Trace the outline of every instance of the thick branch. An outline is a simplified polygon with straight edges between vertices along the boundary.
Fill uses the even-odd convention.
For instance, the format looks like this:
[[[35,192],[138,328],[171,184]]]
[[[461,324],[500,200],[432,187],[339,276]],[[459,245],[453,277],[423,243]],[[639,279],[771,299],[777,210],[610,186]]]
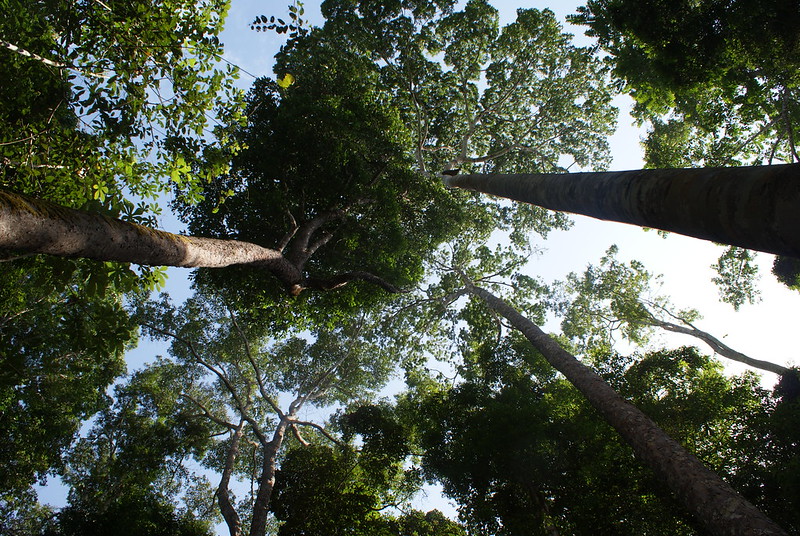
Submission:
[[[284,236],[279,242],[277,246],[277,250],[283,253],[286,248],[291,240],[295,235],[299,228],[296,221],[291,212],[287,210],[287,214],[290,220],[291,224],[291,228]]]
[[[320,432],[321,434],[332,442],[338,445],[342,445],[341,441],[332,435],[320,425],[316,423],[312,422],[302,421],[295,421],[294,424],[300,426],[308,426],[314,428]]]
[[[229,315],[236,330],[242,340],[245,347],[245,352],[251,366],[255,374],[258,387],[262,398],[267,401],[270,406],[276,413],[280,419],[286,418],[284,413],[266,389],[260,369],[254,358],[250,347],[249,340],[241,328],[232,309],[229,308]]]
[[[216,416],[198,400],[191,396],[183,392],[180,396],[190,401],[202,411],[202,415],[204,416],[213,422],[223,427],[228,430],[236,430],[238,426],[223,419]]]
[[[141,324],[154,332],[167,336],[184,345],[189,351],[195,361],[215,375],[225,387],[232,399],[237,410],[240,414],[253,428],[255,434],[263,444],[267,443],[266,437],[263,432],[258,421],[249,414],[250,400],[246,404],[241,398],[235,387],[222,369],[217,368],[203,358],[196,349],[192,341],[186,339],[176,334],[148,323]]]
[[[321,228],[324,224],[342,217],[346,214],[345,210],[340,209],[325,212],[299,225],[298,229],[291,241],[286,257],[294,266],[301,270],[308,259],[314,253],[310,249],[311,240],[315,232]]]

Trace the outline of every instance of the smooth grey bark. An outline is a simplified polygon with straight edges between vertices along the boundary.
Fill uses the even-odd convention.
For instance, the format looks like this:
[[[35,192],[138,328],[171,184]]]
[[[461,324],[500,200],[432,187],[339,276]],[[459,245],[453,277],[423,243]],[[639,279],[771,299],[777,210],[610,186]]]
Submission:
[[[718,354],[729,359],[742,363],[751,367],[774,373],[781,376],[789,372],[790,369],[778,364],[753,358],[746,355],[731,348],[715,337],[708,333],[698,329],[689,323],[686,327],[652,317],[651,324],[660,328],[677,333],[686,334],[701,340],[709,346]]]
[[[475,174],[443,176],[444,185],[471,190],[533,204],[544,208],[668,231],[698,238],[760,251],[800,258],[800,164],[727,168],[670,169],[558,174]]]
[[[581,363],[532,322],[502,300],[486,290],[467,283],[467,290],[484,301],[492,310],[504,317],[529,340],[551,365],[564,375],[588,400],[633,449],[636,456],[660,478],[664,480],[679,500],[712,534],[719,536],[788,536],[783,530],[667,434],[642,412],[620,396],[595,372]]]
[[[220,511],[229,530],[230,536],[240,536],[242,532],[242,526],[241,519],[234,505],[231,500],[229,486],[234,464],[239,453],[239,445],[244,431],[245,420],[241,419],[238,425],[231,435],[231,442],[226,455],[226,462],[222,474],[221,479],[216,491],[217,500]]]
[[[321,224],[316,219],[308,222],[309,232],[301,226],[299,234],[302,240],[294,240],[289,249],[289,258],[281,251],[242,241],[205,238],[179,235],[100,215],[76,210],[15,193],[0,190],[0,250],[13,250],[20,254],[38,253],[73,258],[78,257],[104,261],[128,262],[142,265],[193,268],[216,268],[237,265],[245,265],[267,270],[280,280],[292,296],[306,289],[319,290],[333,290],[356,280],[361,280],[381,287],[390,292],[402,292],[397,287],[372,274],[361,271],[347,272],[323,279],[303,276],[303,267],[308,258],[330,238],[324,236],[317,241],[309,243],[313,234]]]
[[[287,429],[290,425],[295,415],[283,416],[274,432],[271,441],[264,448],[261,474],[258,480],[259,488],[254,503],[249,536],[265,536],[270,503],[275,482],[278,460],[278,454],[283,443]]]

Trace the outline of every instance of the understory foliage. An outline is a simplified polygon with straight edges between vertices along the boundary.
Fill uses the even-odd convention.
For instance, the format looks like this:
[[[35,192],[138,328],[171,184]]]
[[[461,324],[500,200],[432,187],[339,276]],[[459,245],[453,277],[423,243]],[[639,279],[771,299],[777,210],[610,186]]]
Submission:
[[[792,61],[741,36],[756,24],[737,1],[732,14],[703,11],[715,2],[681,3],[673,9],[699,28],[718,20],[727,33],[700,45],[706,52],[673,73],[674,57],[697,47],[683,40],[654,59],[676,30],[660,17],[645,36],[652,1],[618,25],[626,1],[591,1],[575,20],[588,24],[614,59],[602,61],[593,48],[576,47],[550,10],[518,9],[515,19],[502,27],[497,10],[483,0],[325,0],[320,27],[307,27],[302,3],[291,6],[288,19],[258,16],[257,29],[289,34],[275,62],[276,79],[259,78],[244,96],[235,89],[236,68],[221,64],[219,36],[229,4],[224,0],[38,1],[0,0],[0,61],[8,82],[0,86],[0,186],[69,206],[152,226],[159,196],[173,194],[172,207],[194,235],[247,241],[280,251],[316,290],[289,297],[277,279],[255,266],[195,271],[193,295],[182,303],[149,294],[164,278],[157,269],[2,252],[0,272],[0,533],[12,535],[127,534],[201,536],[223,523],[232,536],[430,536],[561,534],[704,534],[660,481],[641,465],[594,408],[521,337],[464,290],[467,282],[486,285],[540,326],[554,310],[563,322],[559,343],[585,358],[613,386],[788,530],[800,530],[799,375],[790,368],[772,394],[759,387],[756,375],[725,376],[719,364],[693,348],[617,354],[614,337],[645,346],[653,328],[674,321],[693,328],[696,310],[674,311],[665,297],[651,293],[652,277],[639,262],[619,262],[612,248],[598,265],[555,286],[522,272],[533,239],[570,226],[567,216],[443,187],[440,172],[556,172],[607,167],[616,114],[610,65],[637,100],[637,116],[653,125],[646,144],[649,164],[742,164],[762,158],[795,160]],[[736,307],[754,299],[750,252],[731,249],[718,266],[727,300]],[[409,506],[423,483],[438,483],[458,506],[459,522]],[[158,340],[169,350],[125,377],[124,352],[141,339]],[[57,475],[70,491],[66,507],[39,505],[33,486]],[[796,50],[792,35],[769,19],[764,27],[776,30],[776,51]],[[791,266],[780,260],[775,270],[789,287],[798,283]],[[381,398],[389,382],[403,378],[406,390],[393,399]],[[777,61],[773,70],[759,70],[766,58]]]

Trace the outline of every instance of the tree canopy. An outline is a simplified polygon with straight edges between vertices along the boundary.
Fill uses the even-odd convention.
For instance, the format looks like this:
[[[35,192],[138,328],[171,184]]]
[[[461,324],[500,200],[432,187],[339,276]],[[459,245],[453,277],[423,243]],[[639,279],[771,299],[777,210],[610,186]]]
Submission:
[[[674,167],[755,164],[774,161],[799,162],[796,144],[798,75],[797,52],[800,45],[800,34],[797,29],[800,15],[794,2],[775,0],[763,2],[749,0],[681,2],[610,0],[589,0],[571,21],[589,26],[588,34],[597,38],[600,46],[612,55],[615,73],[636,101],[635,113],[640,119],[650,121],[652,129],[645,143],[645,157],[651,167]],[[671,111],[674,115],[665,120],[660,116]]]
[[[588,25],[610,56],[576,45],[550,10],[520,9],[506,23],[485,0],[325,0],[320,25],[309,27],[302,3],[290,5],[287,16],[259,15],[252,29],[287,35],[270,77],[258,77],[245,94],[235,87],[237,68],[223,58],[219,34],[229,7],[227,1],[137,0],[125,3],[0,0],[10,13],[0,24],[0,62],[12,76],[0,90],[0,344],[0,429],[9,439],[0,449],[0,532],[14,534],[66,535],[118,533],[195,536],[225,529],[231,536],[546,534],[738,534],[756,525],[777,534],[798,529],[798,377],[796,369],[747,357],[700,328],[697,311],[675,309],[640,261],[623,263],[612,248],[598,264],[551,284],[524,267],[552,231],[571,227],[565,214],[445,186],[485,174],[551,174],[564,194],[567,171],[606,170],[617,111],[610,102],[620,88],[633,93],[639,118],[653,125],[646,146],[649,162],[732,165],[796,159],[791,125],[794,60],[773,55],[797,48],[792,32],[769,19],[777,44],[755,46],[745,34],[758,24],[739,2],[729,14],[712,1],[664,7],[648,28],[649,4],[594,0],[573,19]],[[780,374],[774,393],[761,388],[755,374],[731,375],[695,348],[654,346],[653,328],[694,335],[721,355]],[[729,301],[740,306],[756,293],[745,285],[751,254],[734,248],[717,267]],[[191,297],[151,296],[166,266],[195,267]],[[424,483],[439,484],[457,505],[459,521],[411,505]],[[33,485],[57,475],[70,492],[63,508],[38,504]],[[674,222],[690,203],[707,228],[723,219],[683,190],[663,219]],[[160,342],[150,361],[125,376],[124,352],[142,342]],[[157,230],[158,205],[167,204],[189,230],[181,235]],[[686,17],[695,36],[676,36],[672,17]],[[792,266],[780,261],[775,270],[792,285]],[[675,54],[699,52],[673,71]],[[791,205],[790,194],[770,197]]]

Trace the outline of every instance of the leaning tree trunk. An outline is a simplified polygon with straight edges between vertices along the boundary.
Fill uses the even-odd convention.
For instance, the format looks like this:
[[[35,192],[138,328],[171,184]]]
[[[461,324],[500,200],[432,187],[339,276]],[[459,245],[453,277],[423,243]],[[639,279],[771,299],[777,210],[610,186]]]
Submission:
[[[551,365],[562,373],[587,399],[632,447],[637,457],[659,477],[664,480],[689,511],[714,535],[723,536],[788,535],[784,531],[668,435],[643,413],[620,396],[601,377],[562,348],[536,325],[506,303],[484,289],[468,284],[467,290],[484,301],[493,310],[504,317],[529,340]]]
[[[355,280],[361,280],[381,287],[390,292],[402,292],[397,287],[372,274],[361,271],[352,271],[323,279],[304,276],[302,266],[314,251],[308,251],[296,261],[288,258],[282,251],[236,240],[225,240],[178,235],[128,222],[61,206],[42,200],[0,190],[0,250],[13,250],[28,254],[48,254],[57,256],[133,263],[143,265],[160,266],[216,268],[237,265],[244,265],[267,270],[278,279],[293,296],[306,289],[333,290]]]
[[[689,236],[766,252],[800,258],[800,164],[728,168],[668,169],[613,172],[555,174],[482,174],[443,176],[446,186],[468,189],[533,204],[545,208],[674,232]]]
[[[729,359],[742,363],[748,366],[773,373],[782,376],[790,372],[791,369],[778,364],[767,361],[752,358],[731,348],[715,337],[708,333],[698,329],[689,324],[690,327],[682,326],[653,317],[649,322],[653,325],[672,332],[688,335],[703,341],[709,346],[718,354]]]

